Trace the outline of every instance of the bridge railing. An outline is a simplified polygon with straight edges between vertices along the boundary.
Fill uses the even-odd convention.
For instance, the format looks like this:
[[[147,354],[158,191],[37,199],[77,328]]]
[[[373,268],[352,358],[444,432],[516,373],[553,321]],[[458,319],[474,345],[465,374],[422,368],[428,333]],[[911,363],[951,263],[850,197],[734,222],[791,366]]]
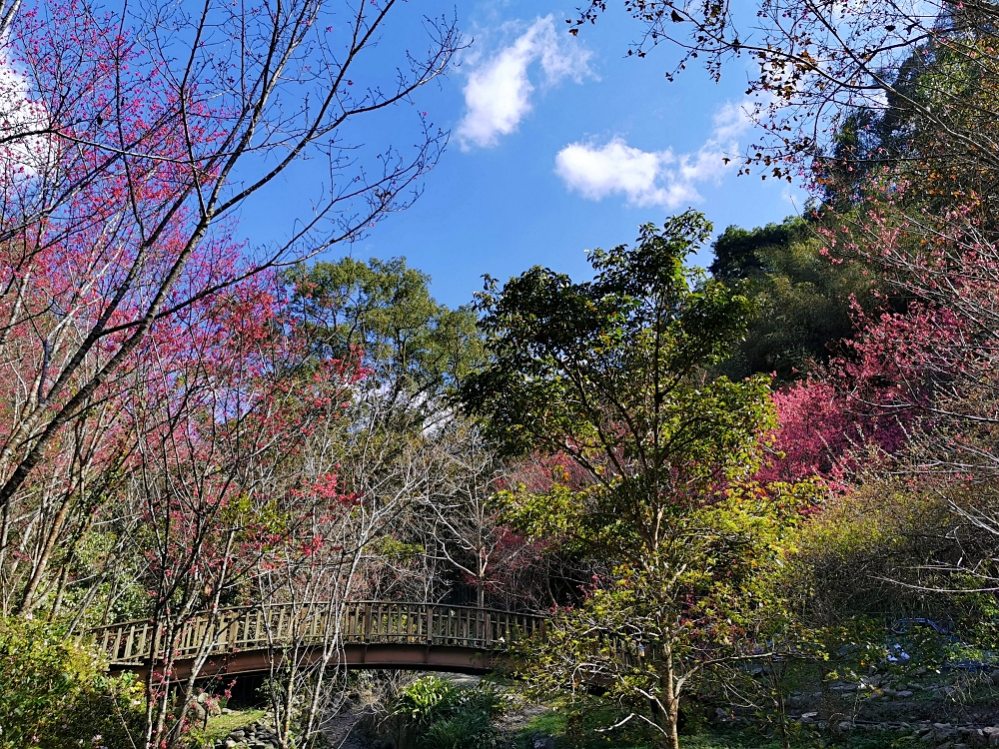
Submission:
[[[264,606],[221,609],[215,617],[196,617],[183,625],[173,637],[175,659],[192,658],[208,644],[208,654],[254,650],[287,643],[315,644],[323,642],[339,629],[340,642],[345,645],[392,644],[460,647],[490,651],[504,650],[513,642],[532,634],[542,626],[543,617],[484,608],[425,603],[358,601],[337,606],[324,602],[308,604],[269,604]],[[150,621],[140,620],[109,625],[91,630],[98,647],[107,652],[114,664],[139,664],[147,660],[152,652],[162,656],[165,649],[160,641],[153,647],[154,628]],[[339,613],[338,623],[330,620]]]

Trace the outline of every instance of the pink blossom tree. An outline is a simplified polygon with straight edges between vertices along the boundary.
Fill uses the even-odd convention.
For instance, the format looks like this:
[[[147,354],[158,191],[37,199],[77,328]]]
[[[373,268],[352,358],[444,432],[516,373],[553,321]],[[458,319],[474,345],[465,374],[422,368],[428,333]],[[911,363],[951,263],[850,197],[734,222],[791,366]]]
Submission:
[[[0,357],[5,418],[0,423],[0,564],[23,545],[24,516],[57,519],[62,511],[38,493],[41,477],[59,449],[73,449],[66,430],[87,418],[89,430],[102,422],[90,412],[107,403],[101,445],[114,445],[113,400],[142,366],[145,342],[173,318],[190,314],[203,301],[271,268],[357,237],[384,215],[409,203],[420,177],[433,165],[445,140],[423,112],[407,108],[418,89],[444,71],[459,43],[453,22],[442,18],[422,25],[429,33],[425,54],[374,50],[386,27],[423,22],[413,9],[396,0],[333,9],[313,0],[294,0],[272,13],[267,4],[234,7],[208,0],[197,7],[130,6],[115,12],[100,11],[85,0],[73,0],[57,7],[4,3],[0,16],[7,29],[0,102],[8,110],[0,134]],[[250,248],[233,239],[236,212],[267,192],[272,183],[306,155],[321,155],[328,160],[329,180],[285,238],[266,247]],[[418,136],[413,150],[401,153],[390,143],[360,142],[355,124],[380,116],[409,116]],[[27,594],[4,595],[18,609],[31,605],[44,563],[30,573]],[[398,54],[398,73],[379,81],[385,54]],[[39,539],[59,537],[43,530]]]

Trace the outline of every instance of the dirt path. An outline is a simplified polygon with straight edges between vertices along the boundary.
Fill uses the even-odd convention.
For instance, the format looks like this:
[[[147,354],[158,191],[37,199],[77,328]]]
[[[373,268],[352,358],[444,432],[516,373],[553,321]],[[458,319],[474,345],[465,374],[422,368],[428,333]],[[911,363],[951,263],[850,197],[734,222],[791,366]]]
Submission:
[[[334,718],[324,732],[326,738],[331,749],[366,749],[368,745],[361,738],[355,728],[364,716],[363,708],[356,706],[350,706]]]

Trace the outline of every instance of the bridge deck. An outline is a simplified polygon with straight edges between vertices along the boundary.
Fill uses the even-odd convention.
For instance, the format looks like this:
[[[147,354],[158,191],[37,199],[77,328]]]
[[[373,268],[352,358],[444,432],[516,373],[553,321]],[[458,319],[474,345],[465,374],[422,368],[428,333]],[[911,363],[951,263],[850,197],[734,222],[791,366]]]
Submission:
[[[193,658],[204,653],[210,660],[204,665],[209,672],[242,673],[267,670],[273,653],[288,643],[314,647],[337,638],[342,648],[343,664],[353,668],[411,668],[482,672],[490,670],[496,656],[517,640],[533,633],[542,626],[543,617],[491,609],[423,603],[360,601],[338,606],[323,601],[304,605],[283,604],[223,609],[215,617],[196,617],[184,625],[172,638],[174,656],[179,672],[187,671]],[[97,646],[108,653],[113,669],[144,671],[164,654],[163,642],[153,643],[154,627],[150,621],[140,620],[109,625],[92,630]]]

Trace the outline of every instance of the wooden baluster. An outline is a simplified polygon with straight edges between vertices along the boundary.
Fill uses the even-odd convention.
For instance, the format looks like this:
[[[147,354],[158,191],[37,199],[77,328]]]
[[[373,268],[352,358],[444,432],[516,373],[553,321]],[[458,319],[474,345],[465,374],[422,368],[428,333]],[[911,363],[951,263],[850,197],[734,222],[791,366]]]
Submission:
[[[108,653],[110,659],[113,661],[113,655],[109,648],[110,635],[107,629],[94,630],[95,647],[103,651]]]
[[[139,638],[139,643],[136,648],[136,652],[144,654],[149,652],[149,630],[152,628],[149,622],[144,622],[142,626],[142,634]]]
[[[286,612],[286,608],[283,604],[279,605],[277,625],[274,629],[274,633],[275,639],[279,642],[283,642],[286,638],[284,630],[284,624]]]
[[[120,661],[124,660],[120,649],[122,642],[122,637],[123,631],[120,626],[108,632],[113,635],[113,645],[110,649],[112,661]]]
[[[185,653],[189,652],[197,636],[197,629],[202,622],[197,619],[183,623],[179,640],[178,655],[182,657]]]
[[[127,631],[128,632],[124,651],[125,660],[131,660],[134,656],[133,646],[135,635],[135,631],[136,625],[133,623],[128,626]]]
[[[354,642],[356,639],[356,606],[352,603],[348,603],[345,608],[344,612],[343,633],[343,642]]]
[[[213,622],[204,617],[197,617],[188,625],[186,629],[188,633],[186,654],[190,654],[196,652],[207,640],[210,652],[214,648],[215,642],[214,638],[209,639],[212,634]],[[224,618],[222,624],[223,632],[225,627]]]

